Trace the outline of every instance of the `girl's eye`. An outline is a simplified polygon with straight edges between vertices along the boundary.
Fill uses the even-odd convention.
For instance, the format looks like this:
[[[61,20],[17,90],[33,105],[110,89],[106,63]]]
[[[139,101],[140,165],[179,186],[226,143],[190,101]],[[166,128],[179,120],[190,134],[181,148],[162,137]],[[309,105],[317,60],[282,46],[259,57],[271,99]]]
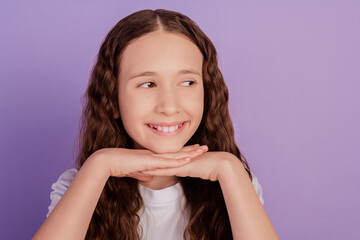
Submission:
[[[150,88],[148,87],[152,88],[148,85],[154,86],[152,85],[156,85],[152,82],[147,82],[140,84],[139,87],[144,86],[148,86],[144,88]]]
[[[155,86],[156,85],[152,82],[146,82],[141,84],[137,87],[141,87],[144,86],[144,88],[151,88]],[[186,83],[182,85],[185,86],[190,86],[196,84],[196,81],[188,80],[190,81],[184,81],[181,83]]]
[[[188,80],[190,81],[185,81],[181,83],[189,83],[184,85],[189,86],[190,86],[195,84],[196,82],[197,81]]]

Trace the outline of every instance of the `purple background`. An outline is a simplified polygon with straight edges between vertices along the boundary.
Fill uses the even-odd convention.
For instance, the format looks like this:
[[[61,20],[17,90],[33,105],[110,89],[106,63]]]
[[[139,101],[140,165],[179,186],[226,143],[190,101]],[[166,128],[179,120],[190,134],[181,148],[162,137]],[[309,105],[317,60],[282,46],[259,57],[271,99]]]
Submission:
[[[263,187],[264,207],[281,239],[359,239],[360,210],[359,206],[360,194],[359,179],[360,161],[360,3],[356,1],[246,1],[188,1],[162,1],[67,1],[0,1],[0,24],[1,28],[0,149],[1,170],[0,231],[2,239],[30,239],[44,220],[50,200],[51,184],[56,181],[61,173],[73,166],[73,147],[81,111],[80,99],[86,89],[88,78],[98,50],[103,39],[111,28],[122,18],[137,10],[162,8],[182,12],[197,22],[214,43],[219,53],[219,64],[230,92],[230,108],[235,128],[237,142]]]

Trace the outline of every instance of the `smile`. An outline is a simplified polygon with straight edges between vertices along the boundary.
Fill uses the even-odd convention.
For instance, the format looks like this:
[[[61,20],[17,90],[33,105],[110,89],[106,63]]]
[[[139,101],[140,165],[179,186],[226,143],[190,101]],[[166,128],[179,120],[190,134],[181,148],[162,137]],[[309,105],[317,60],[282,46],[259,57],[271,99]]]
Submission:
[[[187,122],[183,122],[179,124],[169,125],[164,126],[164,125],[146,124],[146,125],[150,130],[158,135],[164,136],[175,135],[182,131],[182,130]]]

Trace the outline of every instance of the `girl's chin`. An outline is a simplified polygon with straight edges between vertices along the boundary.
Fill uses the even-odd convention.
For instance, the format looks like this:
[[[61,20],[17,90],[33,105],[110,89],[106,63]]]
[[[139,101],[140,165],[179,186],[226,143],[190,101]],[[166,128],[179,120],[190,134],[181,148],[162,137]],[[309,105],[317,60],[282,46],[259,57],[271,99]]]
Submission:
[[[175,145],[171,145],[153,146],[143,146],[135,142],[133,146],[136,149],[146,149],[153,152],[158,154],[165,153],[174,153],[180,151],[183,147],[183,145],[179,144]]]
[[[153,152],[158,154],[165,153],[172,153],[179,152],[182,148],[184,146],[170,146],[166,145],[168,146],[163,146],[151,147],[147,149]]]
[[[150,150],[153,152],[158,154],[167,153],[174,153],[179,151],[181,149],[167,148],[165,149],[158,149]]]

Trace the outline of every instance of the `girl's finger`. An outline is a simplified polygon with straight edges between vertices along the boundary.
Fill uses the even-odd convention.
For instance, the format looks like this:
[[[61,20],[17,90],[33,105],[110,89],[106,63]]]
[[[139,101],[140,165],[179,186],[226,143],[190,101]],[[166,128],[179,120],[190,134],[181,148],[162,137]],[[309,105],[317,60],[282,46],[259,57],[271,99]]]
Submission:
[[[133,172],[129,174],[132,174],[130,175],[137,176],[150,176],[150,175],[139,172]]]
[[[191,151],[201,146],[198,144],[193,144],[195,145],[184,146],[180,151],[186,152]]]
[[[193,145],[187,146],[182,148],[179,152],[181,151],[183,152],[187,152],[198,149],[208,150],[208,146],[206,145],[201,145],[201,146],[198,144]]]
[[[162,169],[158,169],[154,170],[142,171],[143,173],[150,174],[154,176],[175,176],[186,177],[185,175],[181,174],[177,168],[166,168]]]
[[[135,173],[131,173],[124,176],[127,177],[129,177],[137,179],[141,181],[151,181],[153,178],[153,176],[148,174],[144,174],[139,172],[133,172]]]
[[[171,158],[167,159],[162,157],[151,157],[153,158],[148,161],[147,160],[147,164],[144,170],[140,172],[142,172],[148,170],[152,170],[164,168],[173,168],[180,167],[189,163],[191,159],[190,157],[186,157],[178,159],[175,159]]]
[[[208,150],[207,149],[207,148],[205,149],[201,147],[194,147],[193,149],[189,151],[185,151],[181,152],[182,151],[175,153],[169,153],[153,154],[154,157],[160,157],[174,159],[179,159],[187,157],[193,158],[200,155]]]
[[[208,146],[201,146],[201,148],[194,151],[188,152],[184,152],[182,158],[178,158],[178,155],[179,157],[181,153],[167,154],[156,154],[151,157],[154,159],[150,159],[147,163],[152,163],[147,165],[147,168],[139,172],[145,173],[144,171],[148,170],[152,170],[170,168],[174,168],[181,167],[187,164],[194,158],[201,155],[202,154],[208,150]]]

